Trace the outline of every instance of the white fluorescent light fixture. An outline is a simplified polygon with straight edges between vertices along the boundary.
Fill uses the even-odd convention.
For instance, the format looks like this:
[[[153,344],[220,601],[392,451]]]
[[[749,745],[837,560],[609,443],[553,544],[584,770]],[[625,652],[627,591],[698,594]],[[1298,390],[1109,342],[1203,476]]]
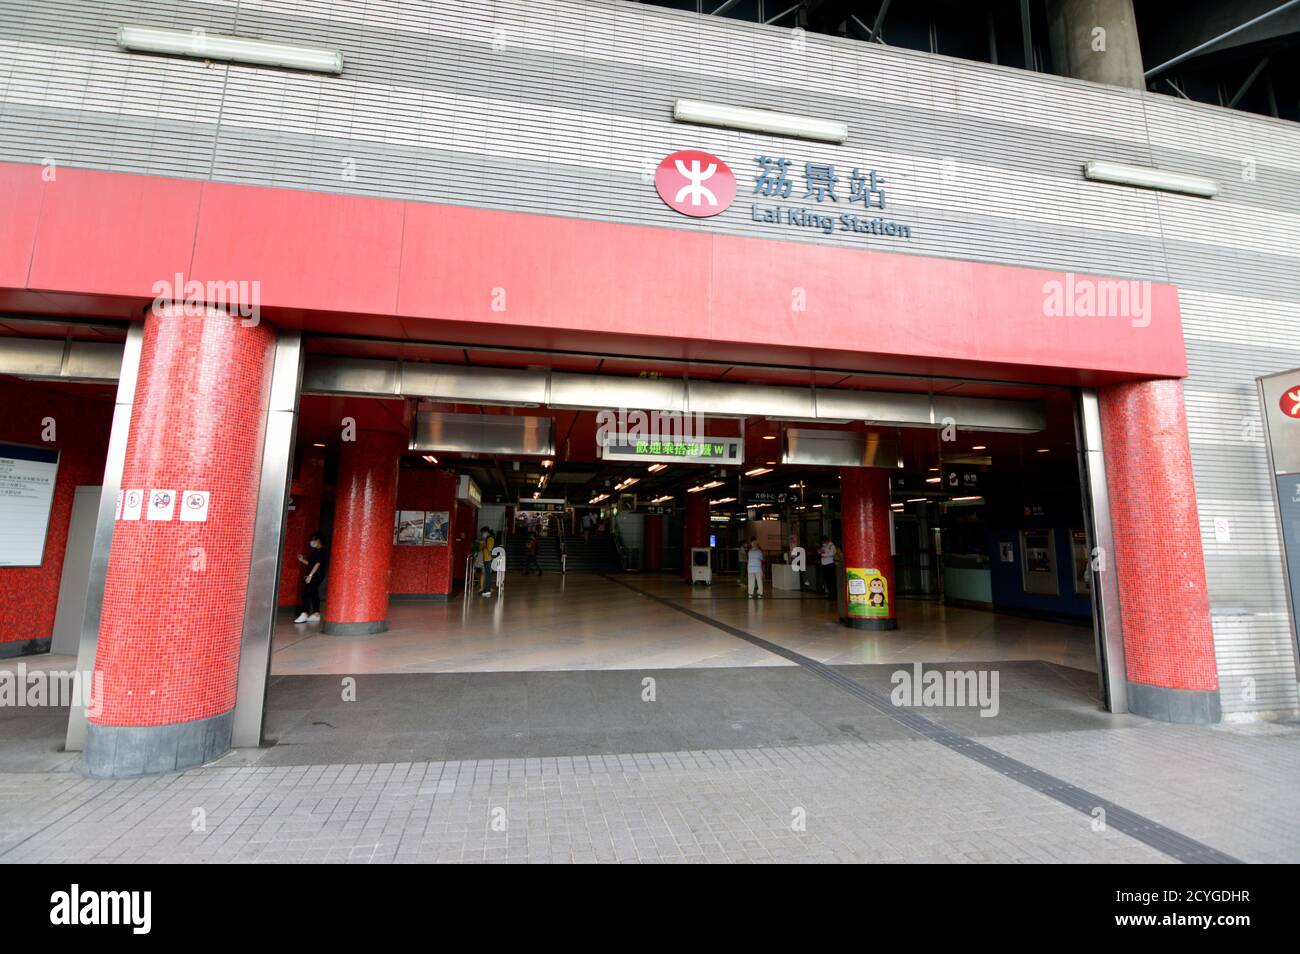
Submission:
[[[688,493],[694,493],[715,488],[723,485],[723,481],[715,480],[686,489]]]
[[[849,131],[846,123],[767,110],[691,100],[679,99],[674,102],[673,117],[675,121],[737,130],[766,133],[790,137],[841,144],[848,140]]]
[[[1089,180],[1210,198],[1219,193],[1218,183],[1211,178],[1141,166],[1136,166],[1107,161],[1092,160],[1085,163],[1083,169],[1085,178]]]
[[[324,73],[337,75],[343,73],[343,56],[339,50],[212,33],[201,29],[189,30],[133,25],[119,26],[117,37],[118,45],[126,50]]]

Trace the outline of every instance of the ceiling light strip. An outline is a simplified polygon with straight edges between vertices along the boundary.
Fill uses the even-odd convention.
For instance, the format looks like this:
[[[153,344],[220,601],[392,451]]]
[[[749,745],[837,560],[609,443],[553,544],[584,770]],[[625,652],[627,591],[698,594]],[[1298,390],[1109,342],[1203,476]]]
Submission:
[[[137,25],[123,25],[118,28],[117,45],[127,50],[193,58],[290,69],[339,75],[343,72],[343,56],[339,50],[213,33],[200,29],[187,30]]]
[[[679,122],[744,131],[764,133],[838,144],[846,142],[849,136],[848,124],[842,122],[759,109],[693,100],[679,99],[674,102],[673,119]]]
[[[1219,187],[1216,181],[1207,177],[1152,168],[1098,160],[1090,160],[1083,165],[1084,176],[1088,180],[1209,198],[1218,194]]]

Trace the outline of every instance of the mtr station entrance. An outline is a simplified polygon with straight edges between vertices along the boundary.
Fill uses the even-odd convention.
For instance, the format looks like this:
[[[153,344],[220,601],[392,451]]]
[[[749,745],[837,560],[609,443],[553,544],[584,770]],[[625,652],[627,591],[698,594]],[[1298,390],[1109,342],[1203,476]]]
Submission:
[[[367,746],[401,722],[404,758],[599,751],[570,733],[520,748],[530,720],[590,726],[624,716],[629,733],[608,751],[733,746],[731,728],[754,699],[819,706],[826,694],[802,683],[774,691],[770,680],[821,665],[884,681],[900,666],[1047,666],[1037,684],[1070,685],[1073,710],[1198,723],[1219,721],[1218,680],[1181,380],[1188,373],[1176,287],[1150,282],[1142,318],[1047,308],[1053,289],[1104,291],[1113,279],[805,242],[391,200],[61,169],[58,189],[18,168],[2,183],[13,208],[24,210],[9,244],[27,257],[0,277],[0,479],[5,481],[0,655],[94,674],[102,690],[92,711],[72,705],[64,742],[88,775],[121,777],[182,769],[280,740],[276,753],[345,724],[359,726],[360,749],[315,751],[317,760],[373,761]],[[630,738],[659,716],[634,706],[646,670],[693,686],[670,734]],[[257,314],[193,296],[158,296],[158,275],[201,289],[260,282]],[[316,532],[327,556],[318,620],[299,611]],[[502,732],[455,748],[425,745],[495,717]],[[822,712],[801,737],[838,738],[841,715]],[[372,703],[339,708],[339,686],[355,677]],[[180,219],[169,210],[211,194],[202,214]],[[1044,707],[1029,705],[1023,724],[1047,724]],[[68,219],[39,211],[71,196]],[[544,683],[552,694],[536,709],[525,703]],[[71,235],[95,255],[62,252]]]
[[[232,627],[248,632],[251,613],[262,613],[264,649],[245,642],[239,662],[257,742],[294,735],[302,680],[498,674],[721,672],[789,666],[791,662],[736,632],[836,667],[952,667],[1042,665],[1076,706],[1124,711],[1124,650],[1104,610],[1108,521],[1096,446],[1097,396],[1086,389],[1016,382],[477,347],[305,335],[294,338],[295,385],[280,420],[269,414],[264,449],[275,438],[284,461],[245,492],[256,516],[245,540],[263,589],[258,600],[223,608]],[[156,494],[132,500],[131,477],[107,494],[119,428],[138,398],[121,400],[132,357],[143,354],[144,328],[12,320],[6,368],[29,372],[0,378],[8,406],[65,422],[53,535],[63,542],[64,573],[41,596],[57,609],[52,642],[35,646],[71,663],[88,653],[86,619],[135,599],[109,586],[96,606],[94,572],[104,572],[102,506],[119,534],[135,509],[157,506]],[[452,714],[428,713],[424,696],[384,702],[379,709],[423,740]],[[319,608],[304,606],[304,571],[318,552],[326,554]],[[30,434],[18,433],[12,446],[35,447]],[[142,547],[135,558],[158,560],[158,550]]]
[[[1090,552],[1076,441],[1076,395],[1068,389],[903,377],[481,349],[452,349],[321,339],[308,342],[271,669],[273,674],[525,671],[786,665],[786,661],[717,632],[701,632],[645,607],[647,596],[684,602],[825,662],[882,663],[1041,659],[1097,674],[1098,656],[1092,621]],[[321,618],[295,622],[308,536],[319,530],[329,555]],[[504,557],[505,573],[485,599],[481,571],[484,526]],[[751,549],[760,550],[757,579],[748,574]]]

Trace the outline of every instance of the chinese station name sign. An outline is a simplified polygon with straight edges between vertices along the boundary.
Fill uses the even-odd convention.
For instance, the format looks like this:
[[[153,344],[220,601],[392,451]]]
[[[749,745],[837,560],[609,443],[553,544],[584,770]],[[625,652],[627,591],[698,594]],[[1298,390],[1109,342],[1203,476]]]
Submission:
[[[828,235],[838,232],[910,240],[912,228],[887,216],[890,191],[885,177],[876,169],[811,162],[796,162],[785,157],[762,155],[753,157],[750,220],[764,225],[813,230]],[[682,150],[663,158],[655,174],[656,189],[665,203],[679,213],[698,218],[717,216],[731,205],[741,188],[735,174],[722,159],[700,150]]]

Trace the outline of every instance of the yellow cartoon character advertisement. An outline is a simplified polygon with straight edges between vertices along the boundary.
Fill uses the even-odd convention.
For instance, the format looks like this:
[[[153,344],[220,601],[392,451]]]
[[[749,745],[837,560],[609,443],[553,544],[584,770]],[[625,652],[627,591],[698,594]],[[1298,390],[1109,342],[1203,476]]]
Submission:
[[[887,581],[881,572],[874,568],[846,568],[848,612],[850,618],[890,617],[888,586]]]

